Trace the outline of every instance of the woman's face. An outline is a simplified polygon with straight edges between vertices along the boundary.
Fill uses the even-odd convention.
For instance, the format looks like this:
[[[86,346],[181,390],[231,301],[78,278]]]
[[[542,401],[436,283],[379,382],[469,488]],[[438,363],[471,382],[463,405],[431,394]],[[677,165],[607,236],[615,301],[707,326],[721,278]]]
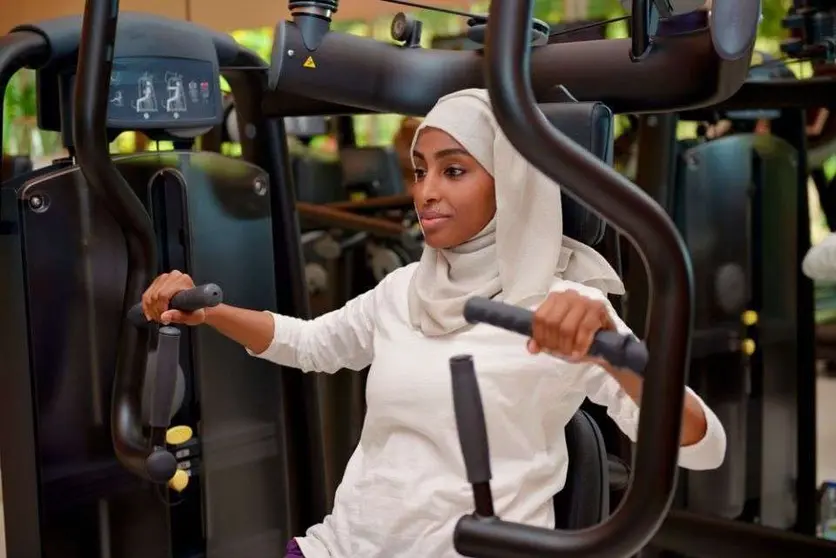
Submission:
[[[413,199],[420,218],[425,240],[428,245],[437,249],[451,248],[466,242],[482,230],[495,215],[496,205],[493,178],[461,145],[445,132],[434,128],[426,128],[421,131],[413,152],[415,167],[415,181],[411,188]]]

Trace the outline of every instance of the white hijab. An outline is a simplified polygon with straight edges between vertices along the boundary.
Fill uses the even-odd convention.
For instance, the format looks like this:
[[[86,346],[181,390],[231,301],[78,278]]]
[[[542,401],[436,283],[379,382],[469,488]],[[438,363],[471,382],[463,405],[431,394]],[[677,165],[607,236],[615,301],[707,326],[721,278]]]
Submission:
[[[483,230],[464,244],[448,249],[425,247],[409,289],[409,311],[411,324],[427,336],[442,336],[468,326],[462,314],[465,301],[474,296],[492,297],[512,305],[546,297],[555,278],[561,278],[597,288],[605,293],[624,294],[624,287],[618,275],[601,255],[589,246],[563,236],[561,197],[558,185],[537,170],[513,147],[496,122],[486,89],[468,89],[441,98],[416,131],[412,149],[423,128],[432,127],[446,132],[467,150],[495,180],[496,215]]]

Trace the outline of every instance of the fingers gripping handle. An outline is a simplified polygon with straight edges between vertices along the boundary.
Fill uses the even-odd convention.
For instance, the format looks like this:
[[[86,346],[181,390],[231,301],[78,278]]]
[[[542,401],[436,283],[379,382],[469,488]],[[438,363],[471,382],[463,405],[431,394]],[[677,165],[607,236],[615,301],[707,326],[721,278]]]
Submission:
[[[170,308],[185,312],[191,312],[205,308],[214,307],[220,304],[223,299],[223,293],[221,288],[217,284],[209,283],[186,290],[180,292],[173,296],[170,304]]]
[[[534,313],[530,310],[481,297],[473,297],[465,303],[464,316],[469,323],[487,323],[528,337],[532,336]],[[595,335],[588,355],[603,358],[614,366],[629,369],[640,374],[647,365],[649,355],[645,344],[632,336],[610,331],[599,331]]]
[[[223,301],[223,291],[219,286],[213,283],[209,283],[186,290],[180,292],[173,296],[169,304],[169,308],[185,312],[193,312],[200,309],[215,307]],[[147,322],[142,309],[142,304],[138,303],[131,308],[128,313],[128,320],[133,324],[138,327],[144,326]]]

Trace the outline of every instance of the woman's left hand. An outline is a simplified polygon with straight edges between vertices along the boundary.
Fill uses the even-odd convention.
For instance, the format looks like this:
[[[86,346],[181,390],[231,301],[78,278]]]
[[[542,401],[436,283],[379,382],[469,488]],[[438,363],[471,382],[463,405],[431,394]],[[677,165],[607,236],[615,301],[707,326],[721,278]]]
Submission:
[[[586,297],[573,290],[558,292],[552,292],[538,308],[534,314],[532,339],[528,341],[528,349],[531,353],[548,352],[567,359],[578,361],[595,361],[599,360],[587,355],[594,337],[599,330],[616,330],[615,326],[604,302]]]

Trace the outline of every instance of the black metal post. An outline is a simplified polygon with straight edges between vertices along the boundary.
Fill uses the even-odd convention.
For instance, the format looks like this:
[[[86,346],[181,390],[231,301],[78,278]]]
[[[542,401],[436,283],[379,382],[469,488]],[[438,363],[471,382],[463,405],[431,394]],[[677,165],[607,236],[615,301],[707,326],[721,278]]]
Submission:
[[[114,52],[119,4],[118,0],[87,0],[83,19],[74,95],[73,134],[78,164],[92,191],[101,198],[123,229],[128,255],[128,275],[123,304],[124,316],[140,297],[151,278],[157,262],[155,240],[152,222],[145,208],[110,160],[106,125],[107,99]],[[148,332],[123,322],[120,331],[111,413],[113,445],[118,458],[128,469],[147,479],[146,461],[149,451],[148,442],[142,430],[140,397],[146,364]]]

